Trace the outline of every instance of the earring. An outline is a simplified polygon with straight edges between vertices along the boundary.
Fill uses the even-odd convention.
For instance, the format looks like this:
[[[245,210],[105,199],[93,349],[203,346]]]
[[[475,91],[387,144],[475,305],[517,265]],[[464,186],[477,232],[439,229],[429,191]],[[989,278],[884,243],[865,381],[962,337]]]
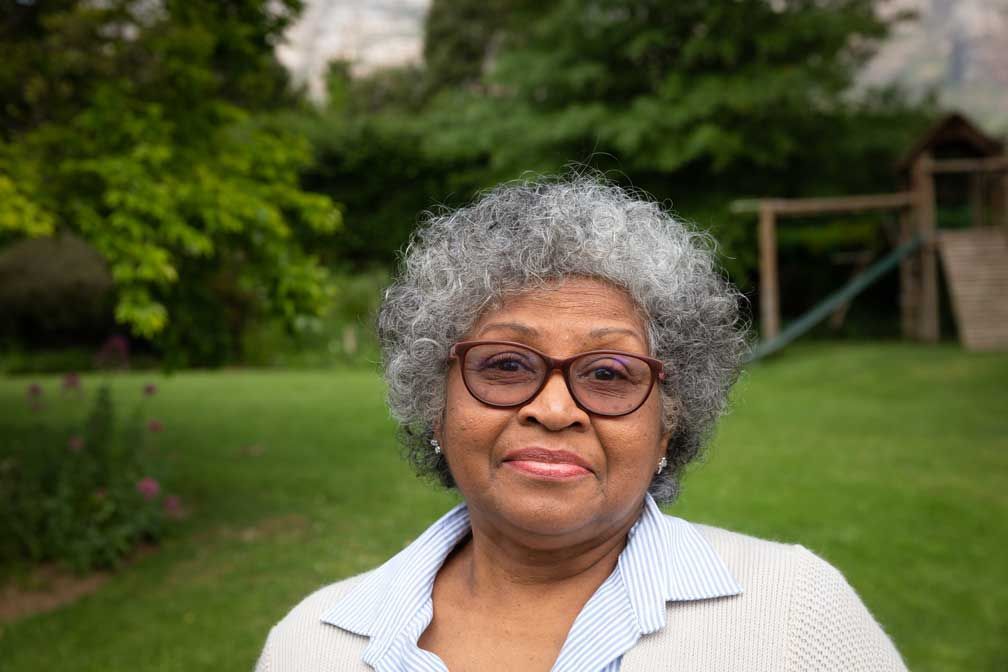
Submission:
[[[667,465],[667,459],[663,456],[660,460],[657,467],[656,474],[660,474],[664,470]]]
[[[442,451],[440,446],[437,440],[432,438],[430,439],[430,443],[436,455],[440,455]]]

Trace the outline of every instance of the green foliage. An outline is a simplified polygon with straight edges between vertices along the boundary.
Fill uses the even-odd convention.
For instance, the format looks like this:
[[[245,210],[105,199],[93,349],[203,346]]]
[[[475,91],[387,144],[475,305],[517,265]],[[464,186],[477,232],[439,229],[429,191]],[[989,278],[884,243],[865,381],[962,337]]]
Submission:
[[[116,566],[138,543],[155,541],[162,535],[165,517],[181,514],[179,499],[161,496],[161,485],[152,476],[157,467],[156,444],[147,435],[164,429],[157,421],[144,419],[142,406],[137,406],[121,432],[117,422],[115,407],[108,386],[97,389],[91,410],[83,421],[60,427],[76,409],[64,408],[84,404],[79,379],[72,374],[65,378],[60,396],[50,401],[41,385],[33,384],[27,390],[30,407],[37,420],[25,431],[10,427],[3,428],[4,440],[0,455],[0,495],[5,503],[0,514],[0,561],[64,561],[79,571]],[[56,413],[55,420],[47,420],[46,415]],[[53,411],[49,405],[63,406]]]
[[[138,105],[119,95],[104,91],[91,107],[65,127],[45,127],[20,139],[18,161],[43,161],[42,171],[50,177],[38,191],[51,203],[63,226],[87,239],[106,258],[118,291],[116,317],[136,334],[190,351],[180,324],[169,328],[169,315],[188,311],[186,286],[201,289],[210,286],[211,278],[230,271],[246,303],[292,321],[300,313],[317,311],[325,301],[324,270],[300,247],[299,238],[307,233],[332,233],[341,221],[328,198],[300,190],[298,173],[311,159],[307,144],[265,120],[252,120],[236,109],[221,105],[215,111],[218,129],[195,146],[180,145],[156,104]],[[183,290],[176,289],[184,271]]]
[[[293,102],[287,88],[287,74],[273,55],[273,47],[303,6],[302,0],[169,0],[155,4],[141,0],[34,0],[0,5],[0,40],[5,46],[4,62],[0,69],[0,132],[9,138],[48,122],[65,122],[89,106],[96,91],[112,83],[130,89],[138,100],[161,102],[168,118],[176,120],[197,134],[204,129],[198,115],[192,117],[187,113],[219,99],[247,109],[273,108]]]
[[[286,76],[272,53],[274,43],[301,3],[297,1],[168,2],[158,11],[145,2],[124,0],[96,5],[86,2],[9,9],[5,29],[23,28],[14,38],[18,58],[0,68],[7,75],[21,66],[25,80],[49,72],[62,87],[15,85],[3,78],[12,95],[6,119],[16,131],[0,149],[0,197],[0,235],[41,235],[56,229],[75,232],[89,242],[107,261],[116,289],[115,317],[136,335],[154,341],[176,363],[220,363],[236,353],[241,329],[254,315],[274,315],[291,325],[299,316],[319,313],[327,298],[325,270],[303,244],[309,236],[329,235],[340,227],[340,213],[328,197],[303,191],[298,178],[313,158],[308,144],[263,111],[285,101]]]
[[[504,33],[496,42],[482,42],[483,60],[498,46],[480,89],[448,90],[435,106],[441,137],[445,150],[486,153],[501,170],[510,171],[586,159],[594,152],[609,153],[630,173],[698,171],[708,176],[741,176],[750,171],[796,171],[809,160],[842,153],[842,138],[830,137],[837,118],[861,106],[846,97],[858,69],[887,31],[870,0],[832,0],[826,2],[746,0],[734,3],[576,0],[549,2],[537,17]],[[456,20],[465,22],[467,0],[440,3],[457,7]],[[456,58],[472,62],[469,46],[456,48]]]
[[[324,260],[331,264],[348,265],[353,269],[366,269],[375,265],[390,266],[423,212],[440,204],[457,204],[469,198],[483,175],[463,160],[442,156],[427,150],[428,129],[424,122],[406,111],[341,113],[303,114],[291,121],[311,142],[316,155],[313,167],[306,171],[304,181],[306,188],[327,194],[343,206],[345,225],[337,234],[316,246]]]
[[[317,317],[300,320],[293,331],[285,329],[279,321],[264,321],[250,326],[243,335],[242,348],[242,364],[257,366],[298,367],[327,367],[349,365],[374,368],[381,358],[376,334],[373,326],[383,291],[390,281],[388,271],[376,267],[364,270],[334,273],[332,279],[333,297],[322,314]]]
[[[437,92],[449,88],[470,88],[479,86],[493,59],[495,51],[503,41],[518,33],[544,9],[543,3],[532,3],[527,0],[432,0],[425,19],[423,57],[426,90]]]
[[[17,234],[22,234],[28,236],[41,236],[53,234],[54,224],[52,215],[44,210],[27,195],[7,176],[0,174],[0,203],[4,204],[0,212],[0,241],[5,237],[12,237]]]

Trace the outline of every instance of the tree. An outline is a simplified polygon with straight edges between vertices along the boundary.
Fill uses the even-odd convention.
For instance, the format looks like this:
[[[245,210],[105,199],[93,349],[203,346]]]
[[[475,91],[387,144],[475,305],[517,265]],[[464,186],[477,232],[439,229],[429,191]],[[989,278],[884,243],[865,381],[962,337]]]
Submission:
[[[424,22],[423,58],[426,87],[434,92],[449,88],[463,88],[478,87],[482,84],[484,76],[492,66],[495,55],[505,44],[526,30],[537,15],[547,10],[555,1],[533,3],[528,0],[432,0]]]
[[[454,42],[425,47],[425,52],[438,57],[427,66],[437,68],[445,60],[484,64],[493,45],[497,52],[482,76],[484,87],[477,92],[447,89],[440,105],[445,127],[462,114],[469,123],[451,125],[460,137],[456,145],[491,154],[496,164],[515,168],[580,159],[594,151],[613,153],[627,170],[669,173],[700,162],[703,172],[724,173],[740,169],[787,169],[812,147],[830,144],[824,133],[824,120],[858,105],[848,97],[856,73],[887,32],[887,25],[875,13],[875,0],[743,0],[723,4],[692,0],[672,3],[658,0],[558,0],[541,8],[541,13],[491,40],[481,40],[483,52],[474,54],[475,40],[461,42],[450,56],[442,52]],[[465,23],[467,0],[441,0],[441,15],[456,7],[455,20]],[[442,15],[440,33],[467,34],[460,24],[449,30]]]
[[[74,231],[93,245],[107,261],[117,290],[115,316],[137,335],[151,340],[180,362],[216,363],[236,354],[241,328],[257,312],[276,314],[292,325],[299,315],[320,311],[326,297],[324,268],[304,249],[305,238],[336,230],[342,218],[329,198],[301,190],[299,176],[313,158],[306,140],[282,127],[269,110],[290,101],[285,74],[273,56],[272,45],[300,5],[300,0],[201,2],[169,0],[159,5],[133,0],[113,2],[30,3],[4,9],[3,29],[20,31],[13,40],[18,58],[0,67],[0,84],[11,97],[4,111],[6,137],[0,148],[0,213],[0,238]],[[45,83],[33,86],[29,74],[17,67],[44,73]]]
[[[521,1],[497,3],[519,8],[498,21],[492,11],[474,19],[468,0],[436,0],[428,21],[427,37],[441,36],[437,45],[425,45],[429,80],[445,84],[433,93],[422,119],[425,152],[458,164],[485,165],[484,185],[516,177],[526,170],[555,172],[572,162],[585,162],[672,202],[678,211],[715,229],[735,278],[744,283],[754,264],[752,230],[731,217],[724,206],[735,197],[766,194],[784,196],[883,190],[894,186],[893,163],[926,121],[929,110],[908,101],[899,91],[856,91],[854,84],[859,70],[891,28],[877,13],[878,0],[739,0],[731,2],[640,0],[551,0],[530,9]]]
[[[155,2],[140,0],[21,0],[0,5],[0,38],[6,53],[0,72],[0,132],[6,139],[46,122],[64,122],[87,106],[94,92],[112,82],[129,87],[137,98],[160,104],[172,112],[185,112],[191,104],[203,105],[210,98],[248,109],[277,108],[294,102],[288,88],[288,75],[272,51],[284,30],[301,10],[304,0],[162,0]]]

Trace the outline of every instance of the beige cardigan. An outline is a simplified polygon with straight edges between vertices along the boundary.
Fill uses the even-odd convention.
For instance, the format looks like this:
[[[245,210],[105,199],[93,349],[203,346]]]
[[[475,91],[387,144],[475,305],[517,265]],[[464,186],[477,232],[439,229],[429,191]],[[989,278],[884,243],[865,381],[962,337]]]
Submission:
[[[661,631],[643,637],[622,658],[621,672],[672,670],[680,672],[737,670],[742,671],[903,671],[907,670],[895,648],[841,574],[830,565],[802,547],[769,542],[715,528],[696,525],[744,589],[742,595],[698,601],[667,603],[667,624]],[[360,656],[369,639],[321,622],[321,615],[360,579],[356,576],[323,588],[306,598],[271,630],[255,672],[305,672],[370,671]]]

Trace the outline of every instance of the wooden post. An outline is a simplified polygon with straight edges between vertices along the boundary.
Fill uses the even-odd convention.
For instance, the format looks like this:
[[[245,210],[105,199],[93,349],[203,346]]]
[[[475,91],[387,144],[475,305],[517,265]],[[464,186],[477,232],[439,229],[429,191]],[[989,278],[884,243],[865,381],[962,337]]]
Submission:
[[[939,340],[939,309],[938,276],[936,248],[936,237],[937,233],[935,191],[930,155],[924,154],[916,161],[912,169],[913,189],[916,197],[914,211],[917,231],[924,239],[919,252],[920,290],[919,294],[920,302],[917,312],[917,338],[923,342],[934,343]]]
[[[759,241],[760,263],[760,295],[761,317],[760,325],[764,341],[772,340],[779,334],[780,324],[779,292],[777,258],[777,247],[775,225],[775,214],[772,203],[763,200],[759,207]]]
[[[992,198],[996,204],[992,214],[993,225],[1001,224],[1004,228],[1006,234],[1008,234],[1008,173],[1006,173],[1000,177],[1000,179],[995,181],[995,188]]]
[[[911,255],[901,259],[899,268],[900,284],[900,293],[899,297],[902,338],[906,340],[916,340],[917,334],[917,313],[920,303],[917,262],[917,255]],[[899,213],[899,244],[905,244],[913,238],[915,226],[914,213],[908,209],[901,209]]]

